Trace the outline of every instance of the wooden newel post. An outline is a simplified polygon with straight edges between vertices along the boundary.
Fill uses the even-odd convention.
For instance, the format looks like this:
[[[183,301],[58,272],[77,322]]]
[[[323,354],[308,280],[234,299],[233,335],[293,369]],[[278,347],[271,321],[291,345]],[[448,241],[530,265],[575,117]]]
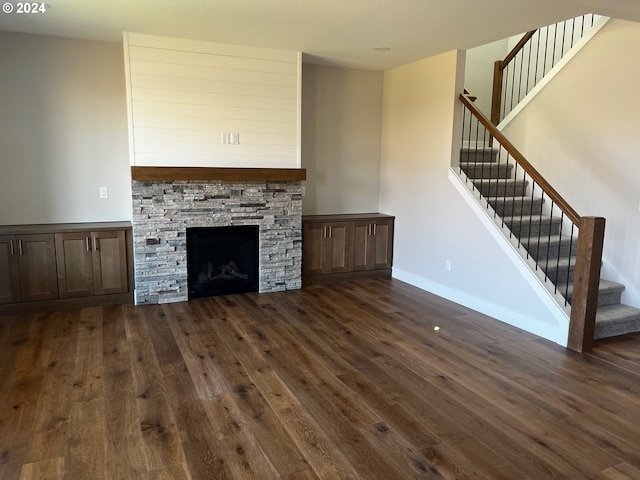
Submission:
[[[597,308],[599,283],[601,267],[605,224],[605,219],[600,217],[582,217],[580,222],[575,270],[574,276],[568,344],[569,349],[579,352],[586,352],[591,351],[594,341],[595,321]]]
[[[503,85],[503,74],[502,61],[498,59],[494,64],[493,87],[492,92],[491,121],[494,125],[498,125],[500,123],[502,91]]]

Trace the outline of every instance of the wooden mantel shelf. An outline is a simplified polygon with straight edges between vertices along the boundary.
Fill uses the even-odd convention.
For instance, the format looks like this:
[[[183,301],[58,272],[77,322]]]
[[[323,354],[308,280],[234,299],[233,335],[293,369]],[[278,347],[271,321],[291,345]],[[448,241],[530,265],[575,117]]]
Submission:
[[[197,181],[214,181],[218,180],[229,181],[299,181],[306,180],[306,169],[302,168],[297,169],[293,168],[233,168],[211,167],[153,167],[131,166],[132,180],[141,181],[184,181],[188,180]]]

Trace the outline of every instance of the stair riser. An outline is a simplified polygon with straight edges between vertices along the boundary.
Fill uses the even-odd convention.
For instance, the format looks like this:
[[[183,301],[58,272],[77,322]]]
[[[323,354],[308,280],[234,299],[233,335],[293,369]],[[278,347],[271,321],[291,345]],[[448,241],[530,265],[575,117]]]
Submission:
[[[611,293],[605,293],[599,294],[598,299],[598,306],[604,306],[620,304],[621,302],[622,292],[613,292]]]
[[[525,247],[534,260],[550,258],[550,261],[557,261],[558,257],[562,258],[567,257],[570,255],[575,255],[577,248],[577,241],[571,242],[563,242],[561,244],[557,243],[553,243],[550,245],[542,245],[538,246],[534,244],[528,249],[525,243]]]
[[[600,307],[612,305],[616,305],[621,303],[622,292],[603,292],[598,295],[598,301],[597,305]],[[561,290],[560,293],[563,294],[565,290]],[[571,303],[572,299],[570,296],[569,303]]]
[[[615,293],[602,293],[598,295],[598,301],[597,306],[600,307],[612,305],[616,305],[621,303],[621,292]],[[564,295],[565,290],[561,288],[560,293]],[[572,299],[571,297],[568,302],[571,303]]]
[[[473,182],[483,196],[504,196],[508,197],[519,196],[524,196],[526,192],[526,183],[522,181],[517,181],[495,182],[488,181],[486,182]]]
[[[507,165],[502,165],[488,164],[478,164],[465,166],[461,166],[462,169],[469,179],[507,179],[511,177],[511,168]]]
[[[494,197],[487,201],[501,218],[509,217],[505,223],[513,235],[520,239],[530,255],[538,264],[537,268],[544,272],[548,282],[554,283],[556,292],[571,301],[570,288],[574,280],[575,270],[575,257],[571,257],[571,265],[556,265],[561,258],[564,262],[577,252],[577,239],[566,238],[560,241],[544,236],[559,235],[561,231],[561,225],[559,219],[528,219],[522,217],[542,214],[543,199],[513,198],[525,196],[528,182],[512,179],[513,170],[508,164],[500,162],[496,150],[468,148],[460,151],[460,168],[473,183],[483,197]],[[640,310],[621,305],[623,286],[612,282],[607,281],[601,283],[598,298],[598,316],[595,327],[595,339],[604,338],[634,332],[640,332]]]
[[[595,327],[594,338],[599,339],[632,333],[640,331],[640,318],[632,319],[633,320],[622,321],[613,325],[602,325],[596,322]]]
[[[512,222],[506,223],[507,227],[511,230],[511,232],[519,238],[542,235],[556,235],[560,233],[560,225],[559,221],[550,222],[547,220],[542,222],[536,221],[528,222],[525,218],[522,222]]]
[[[575,267],[573,264],[568,270],[566,266],[561,266],[558,272],[557,283],[556,282],[556,268],[550,260],[549,268],[546,271],[546,273],[549,278],[556,286],[562,290],[562,285],[574,280],[574,273]],[[541,266],[544,272],[544,262]]]
[[[502,217],[518,216],[523,215],[539,215],[542,211],[542,200],[534,200],[533,202],[530,200],[523,201],[519,200],[514,201],[509,199],[495,199],[489,202],[498,215]]]
[[[470,149],[471,150],[462,149],[460,155],[460,162],[464,162],[481,163],[485,162],[487,163],[491,162],[495,162],[497,157],[497,151],[482,150],[478,150]]]

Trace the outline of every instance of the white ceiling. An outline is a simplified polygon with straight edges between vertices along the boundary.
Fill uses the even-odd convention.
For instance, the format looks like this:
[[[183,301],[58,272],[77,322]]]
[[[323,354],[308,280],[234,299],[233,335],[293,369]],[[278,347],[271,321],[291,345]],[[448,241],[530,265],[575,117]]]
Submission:
[[[126,31],[229,43],[302,51],[306,62],[384,70],[453,49],[466,49],[584,13],[595,13],[640,22],[640,0],[333,0],[46,0],[51,6],[45,13],[35,14],[0,13],[0,30],[120,42],[122,31]],[[375,47],[391,47],[389,52],[375,52]],[[10,2],[15,5],[17,0],[1,0]]]

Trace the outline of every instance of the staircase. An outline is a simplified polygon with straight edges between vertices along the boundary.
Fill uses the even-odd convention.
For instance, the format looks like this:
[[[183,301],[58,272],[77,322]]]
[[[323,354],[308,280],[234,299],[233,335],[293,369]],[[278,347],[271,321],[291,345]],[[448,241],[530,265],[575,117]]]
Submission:
[[[532,194],[528,180],[516,177],[514,170],[514,163],[503,163],[498,161],[499,150],[495,148],[474,147],[470,148],[462,148],[460,156],[460,169],[469,179],[516,239],[570,305],[573,292],[573,278],[577,248],[577,237],[562,231],[562,218],[545,211],[545,198]],[[621,304],[621,296],[626,286],[621,284],[601,279],[599,285],[598,305],[595,328],[595,338],[600,339],[640,331],[640,309]]]

